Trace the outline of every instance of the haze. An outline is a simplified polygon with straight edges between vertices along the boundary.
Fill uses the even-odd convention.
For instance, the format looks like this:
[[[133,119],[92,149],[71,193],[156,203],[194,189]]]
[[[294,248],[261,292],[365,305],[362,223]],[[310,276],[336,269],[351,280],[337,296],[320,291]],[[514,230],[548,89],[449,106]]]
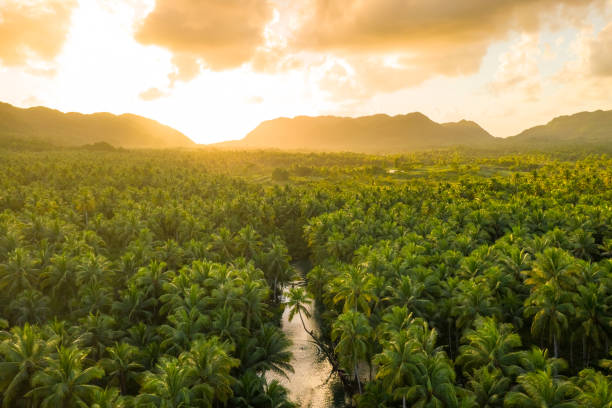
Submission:
[[[596,0],[464,0],[458,3],[440,0],[157,0],[0,0],[0,100],[22,107],[44,105],[64,111],[134,113],[149,117],[175,128],[201,144],[241,138],[262,121],[282,116],[333,114],[347,117],[381,113],[396,114],[419,111],[439,122],[473,119],[495,136],[508,136],[557,116],[584,110],[612,109],[612,1]]]

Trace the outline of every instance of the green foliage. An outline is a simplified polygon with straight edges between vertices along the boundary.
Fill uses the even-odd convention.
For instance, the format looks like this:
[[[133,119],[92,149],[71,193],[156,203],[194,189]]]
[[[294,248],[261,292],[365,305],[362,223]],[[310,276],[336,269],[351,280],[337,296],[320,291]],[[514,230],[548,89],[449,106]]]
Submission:
[[[0,150],[0,330],[0,399],[4,407],[23,406],[292,407],[287,390],[266,375],[292,373],[290,343],[278,324],[284,306],[291,320],[297,317],[340,379],[352,402],[364,406],[590,406],[609,406],[612,278],[612,161],[604,156],[487,155],[472,151],[432,152],[398,156],[266,152],[164,151],[9,151]],[[293,262],[309,258],[314,266],[303,275],[304,285],[288,288],[297,277]],[[276,167],[292,176],[280,184],[269,179]],[[321,329],[313,329],[310,318],[319,319]]]

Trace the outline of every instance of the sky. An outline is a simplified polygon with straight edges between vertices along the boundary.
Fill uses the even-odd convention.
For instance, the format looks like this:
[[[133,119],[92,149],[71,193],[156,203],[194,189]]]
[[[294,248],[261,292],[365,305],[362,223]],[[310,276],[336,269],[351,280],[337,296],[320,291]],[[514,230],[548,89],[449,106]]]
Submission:
[[[201,144],[242,138],[264,120],[303,115],[360,116],[381,113],[393,115],[418,111],[439,122],[474,120],[495,136],[506,137],[561,115],[587,110],[612,109],[612,0],[146,0],[0,0],[0,100],[20,107],[45,106],[63,111],[129,113],[141,114],[177,129]]]

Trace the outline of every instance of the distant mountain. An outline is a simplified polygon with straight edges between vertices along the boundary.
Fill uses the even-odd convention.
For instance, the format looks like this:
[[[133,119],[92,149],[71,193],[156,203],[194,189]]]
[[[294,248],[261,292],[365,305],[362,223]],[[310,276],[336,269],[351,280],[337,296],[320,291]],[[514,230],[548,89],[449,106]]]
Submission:
[[[548,124],[534,127],[526,130],[519,134],[505,139],[504,145],[545,148],[552,148],[576,146],[584,147],[597,145],[598,146],[608,146],[612,147],[612,111],[605,111],[599,110],[592,112],[583,112],[567,116],[561,116],[551,120]]]
[[[107,143],[115,147],[134,148],[154,148],[187,147],[195,146],[194,142],[178,131],[150,119],[130,114],[126,114],[118,116],[108,113],[83,114],[77,113],[66,113],[42,107],[23,109],[4,103],[0,103],[0,140],[38,142],[59,146],[72,146],[91,145],[102,142]]]
[[[470,146],[487,145],[496,139],[474,122],[465,121],[441,124],[433,121],[421,113],[411,113],[404,115],[390,116],[382,114],[355,118],[327,116],[315,117],[300,116],[293,118],[281,118],[263,122],[242,140],[220,143],[215,147],[240,149],[245,148],[274,148],[286,150],[331,151],[346,151],[376,153],[400,152],[448,147],[461,145]]]

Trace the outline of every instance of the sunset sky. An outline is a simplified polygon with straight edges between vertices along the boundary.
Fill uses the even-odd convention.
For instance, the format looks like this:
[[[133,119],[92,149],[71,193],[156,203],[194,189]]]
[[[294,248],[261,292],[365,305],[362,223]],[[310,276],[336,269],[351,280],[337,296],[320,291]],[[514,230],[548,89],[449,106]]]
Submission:
[[[0,0],[0,100],[22,107],[45,105],[62,111],[136,113],[170,125],[201,144],[241,138],[263,120],[283,116],[332,114],[354,116],[378,113],[396,114],[419,111],[436,121],[474,120],[495,136],[508,136],[557,116],[584,110],[612,109],[612,0],[153,0]]]

